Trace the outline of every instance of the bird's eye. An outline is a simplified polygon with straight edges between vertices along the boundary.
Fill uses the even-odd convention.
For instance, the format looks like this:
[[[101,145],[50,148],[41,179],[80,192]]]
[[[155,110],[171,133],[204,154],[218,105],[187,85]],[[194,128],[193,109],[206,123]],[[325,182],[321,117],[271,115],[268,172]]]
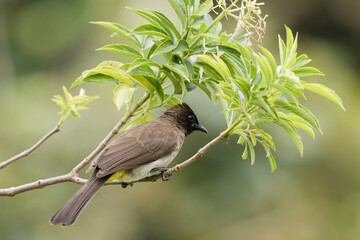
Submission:
[[[193,115],[189,115],[188,118],[189,121],[192,122],[195,120],[195,116]]]

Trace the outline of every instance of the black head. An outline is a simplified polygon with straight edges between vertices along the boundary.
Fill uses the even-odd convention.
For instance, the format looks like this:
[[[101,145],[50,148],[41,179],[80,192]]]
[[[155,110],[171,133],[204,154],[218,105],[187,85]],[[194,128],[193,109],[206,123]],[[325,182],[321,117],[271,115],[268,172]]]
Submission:
[[[207,129],[200,124],[199,123],[197,118],[195,114],[192,110],[186,103],[182,103],[174,106],[169,109],[163,113],[162,117],[169,118],[179,126],[180,126],[180,128],[184,130],[185,134],[185,135],[189,135],[192,132],[197,130],[200,131],[207,133]]]

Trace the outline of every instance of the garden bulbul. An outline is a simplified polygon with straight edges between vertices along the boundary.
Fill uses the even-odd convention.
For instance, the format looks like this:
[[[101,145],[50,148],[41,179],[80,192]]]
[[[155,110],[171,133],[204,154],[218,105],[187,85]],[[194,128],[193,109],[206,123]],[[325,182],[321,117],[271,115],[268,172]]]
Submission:
[[[197,130],[207,132],[206,128],[199,124],[196,116],[190,107],[185,103],[174,106],[167,110],[157,119],[135,127],[123,133],[101,152],[97,158],[91,165],[94,169],[93,175],[60,210],[58,210],[50,220],[50,224],[59,224],[66,226],[73,224],[77,219],[83,209],[101,187],[107,182],[117,180],[121,182],[123,186],[161,172],[163,180],[168,180],[168,176],[163,175],[167,168],[166,168],[178,153],[182,146],[186,136]]]

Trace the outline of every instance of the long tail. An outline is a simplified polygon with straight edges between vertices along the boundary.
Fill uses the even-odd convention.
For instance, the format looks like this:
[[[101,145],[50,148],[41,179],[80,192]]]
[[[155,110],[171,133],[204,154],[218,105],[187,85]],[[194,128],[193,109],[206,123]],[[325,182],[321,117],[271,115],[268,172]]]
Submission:
[[[82,211],[86,206],[88,202],[92,199],[97,192],[106,182],[108,177],[96,178],[96,174],[94,174],[74,195],[63,207],[54,214],[50,220],[50,224],[57,225],[55,224],[60,224],[64,226],[68,226],[73,224],[77,219]]]

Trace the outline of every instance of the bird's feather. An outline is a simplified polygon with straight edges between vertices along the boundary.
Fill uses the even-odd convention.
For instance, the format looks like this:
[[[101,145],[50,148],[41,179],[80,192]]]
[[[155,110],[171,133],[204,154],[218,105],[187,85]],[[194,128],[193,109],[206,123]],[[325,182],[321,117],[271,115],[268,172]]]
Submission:
[[[184,134],[180,129],[174,128],[169,128],[169,131],[164,131],[166,122],[156,120],[134,128],[122,135],[113,142],[101,153],[96,161],[95,165],[99,169],[96,176],[99,178],[116,172],[122,170],[126,170],[135,168],[154,161],[170,154],[177,148],[179,147],[179,139],[181,139],[181,145],[184,138]]]

